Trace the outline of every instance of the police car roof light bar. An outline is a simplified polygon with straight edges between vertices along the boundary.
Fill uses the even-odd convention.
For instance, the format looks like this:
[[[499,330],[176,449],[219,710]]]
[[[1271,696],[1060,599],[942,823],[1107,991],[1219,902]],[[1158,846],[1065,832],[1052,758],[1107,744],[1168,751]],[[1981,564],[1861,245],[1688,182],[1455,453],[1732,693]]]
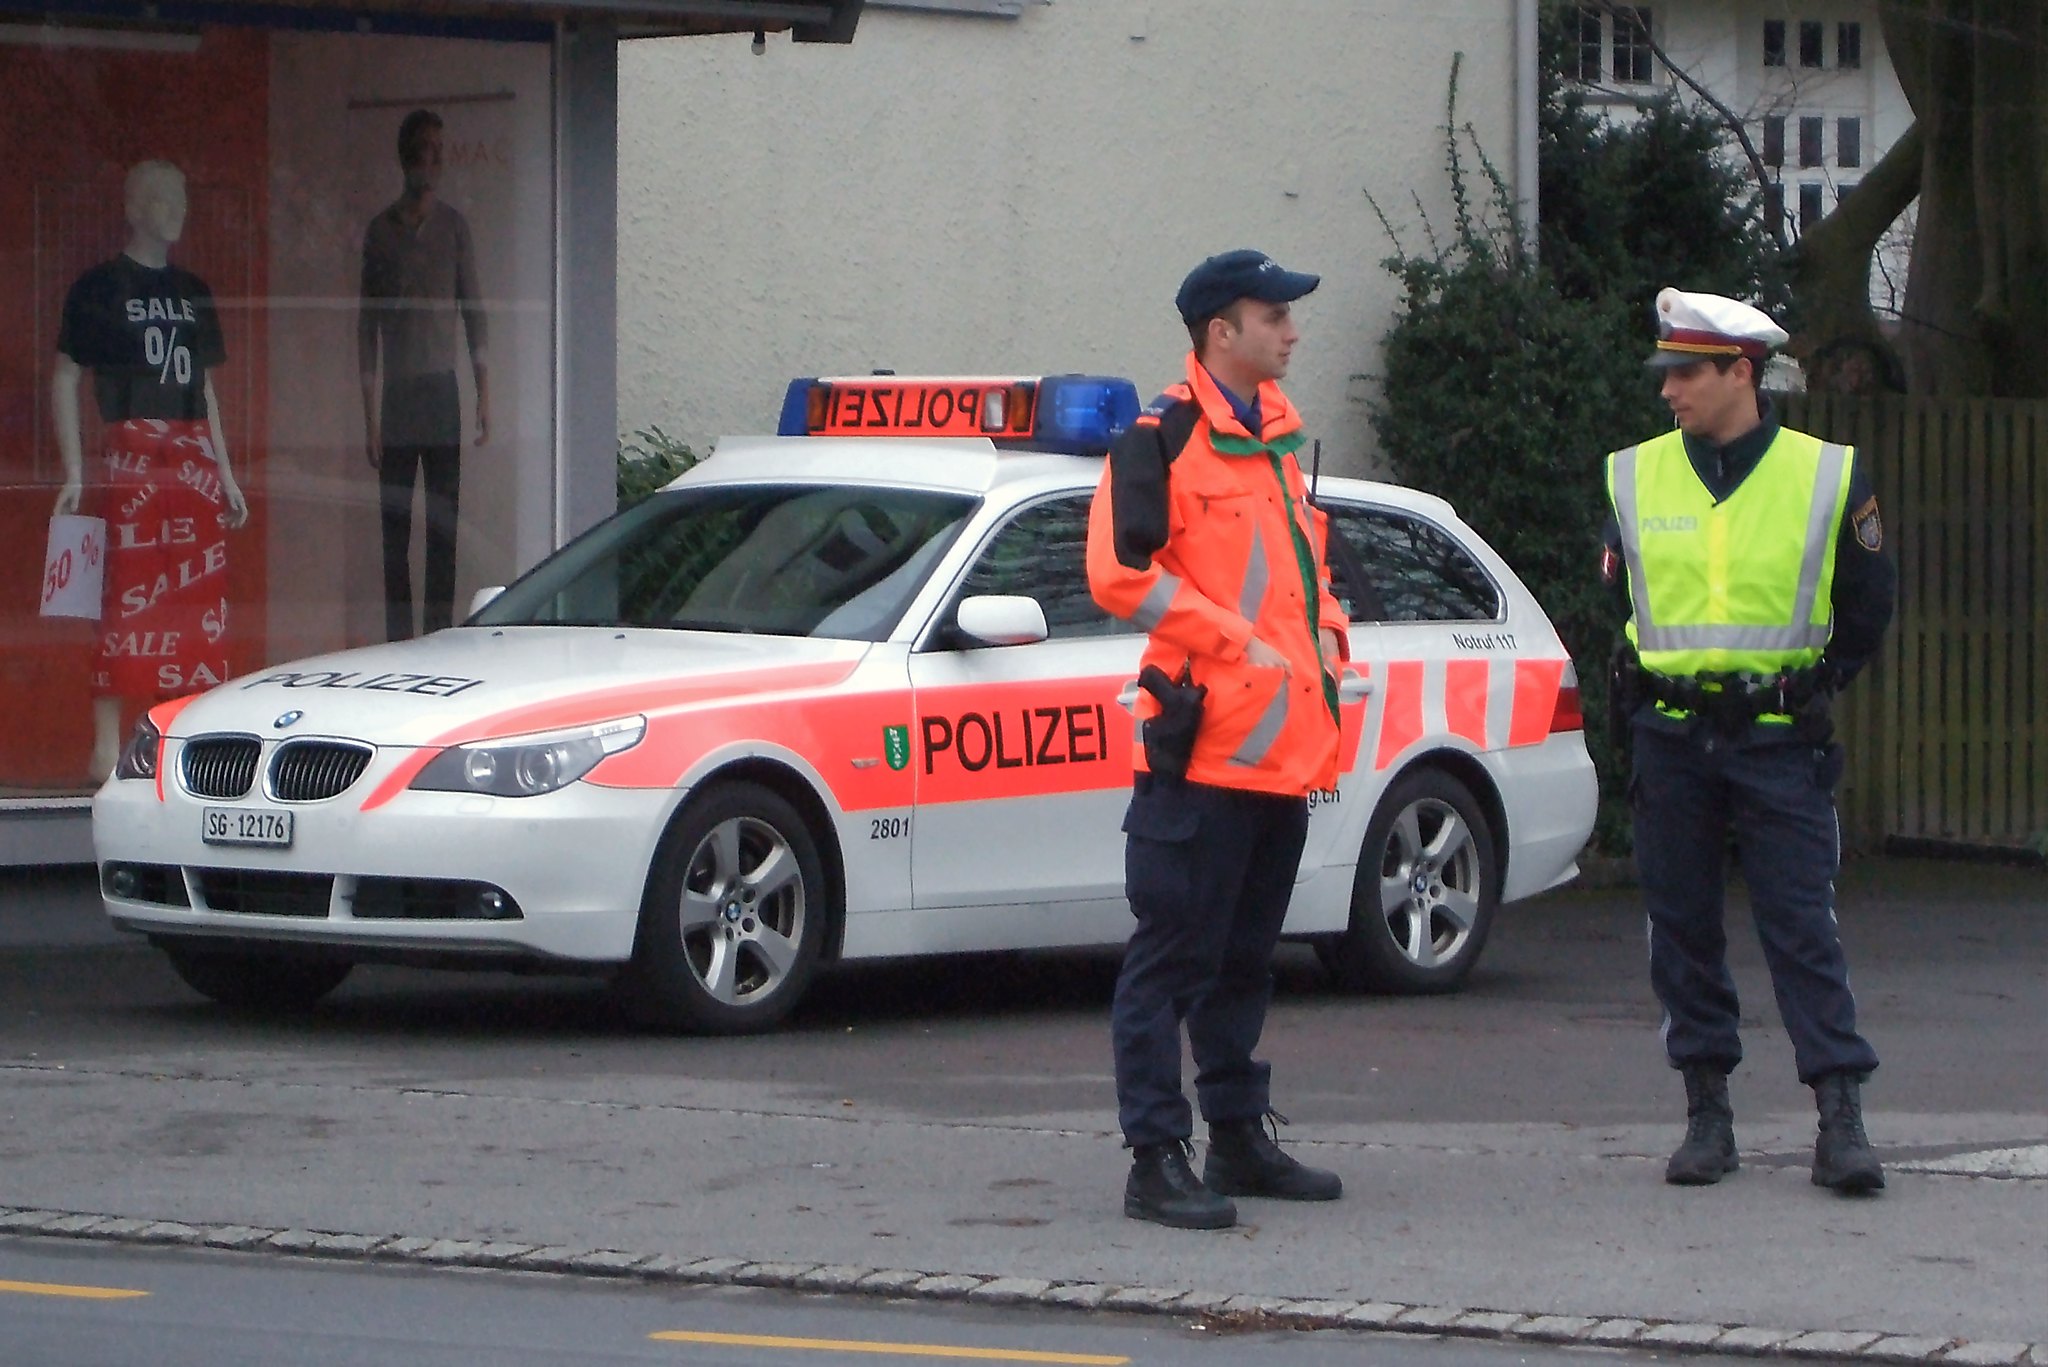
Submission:
[[[789,382],[777,430],[781,436],[983,436],[1012,448],[1100,456],[1137,415],[1141,406],[1135,386],[1123,378],[1079,375],[1036,377],[802,377]]]

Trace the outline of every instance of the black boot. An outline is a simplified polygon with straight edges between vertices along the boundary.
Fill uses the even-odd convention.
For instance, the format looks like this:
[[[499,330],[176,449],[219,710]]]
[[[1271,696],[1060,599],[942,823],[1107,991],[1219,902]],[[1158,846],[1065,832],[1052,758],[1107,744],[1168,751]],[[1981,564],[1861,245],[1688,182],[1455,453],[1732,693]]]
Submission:
[[[1733,1119],[1726,1074],[1713,1066],[1694,1064],[1682,1069],[1687,1097],[1688,1124],[1685,1138],[1667,1162],[1665,1179],[1669,1184],[1693,1186],[1714,1184],[1739,1167],[1732,1125]]]
[[[1883,1170],[1865,1135],[1860,1103],[1860,1078],[1853,1072],[1836,1072],[1820,1078],[1814,1085],[1819,1121],[1812,1171],[1812,1182],[1848,1194],[1866,1193],[1884,1188]]]
[[[1286,1124],[1285,1118],[1270,1110],[1266,1116],[1212,1123],[1203,1179],[1208,1188],[1226,1195],[1266,1197],[1288,1200],[1317,1201],[1336,1200],[1342,1193],[1342,1182],[1336,1173],[1305,1166],[1286,1154],[1276,1143],[1276,1134],[1268,1131],[1273,1122]]]
[[[1159,1144],[1134,1146],[1134,1162],[1127,1181],[1123,1208],[1126,1216],[1183,1229],[1224,1229],[1237,1223],[1234,1203],[1198,1182],[1188,1162],[1193,1148],[1186,1139]]]

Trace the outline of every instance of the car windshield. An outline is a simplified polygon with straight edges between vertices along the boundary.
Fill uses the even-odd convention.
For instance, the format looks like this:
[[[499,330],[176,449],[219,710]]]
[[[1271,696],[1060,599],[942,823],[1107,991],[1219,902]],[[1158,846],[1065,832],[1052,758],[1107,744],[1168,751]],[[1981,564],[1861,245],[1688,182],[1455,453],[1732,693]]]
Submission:
[[[886,637],[936,561],[979,503],[973,496],[937,491],[867,486],[745,485],[696,487],[660,493],[592,529],[519,580],[472,618],[471,626],[566,625],[651,627],[879,641]]]

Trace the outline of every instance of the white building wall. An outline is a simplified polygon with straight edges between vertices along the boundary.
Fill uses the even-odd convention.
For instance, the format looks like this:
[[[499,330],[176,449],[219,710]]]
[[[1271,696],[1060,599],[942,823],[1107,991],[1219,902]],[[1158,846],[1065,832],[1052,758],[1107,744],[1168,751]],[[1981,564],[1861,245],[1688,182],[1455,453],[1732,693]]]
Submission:
[[[1514,0],[1053,0],[1000,19],[869,7],[851,48],[804,48],[776,39],[757,57],[746,38],[631,42],[621,53],[619,420],[628,431],[654,424],[700,448],[722,434],[769,430],[788,377],[889,368],[901,373],[1098,371],[1131,375],[1148,395],[1176,376],[1187,341],[1170,302],[1184,272],[1211,252],[1252,245],[1324,281],[1296,310],[1304,332],[1287,386],[1335,472],[1372,468],[1367,406],[1399,291],[1380,263],[1393,248],[1366,199],[1369,190],[1419,251],[1423,211],[1444,231],[1451,213],[1442,127],[1453,54],[1464,53],[1459,110],[1505,175],[1515,167]]]

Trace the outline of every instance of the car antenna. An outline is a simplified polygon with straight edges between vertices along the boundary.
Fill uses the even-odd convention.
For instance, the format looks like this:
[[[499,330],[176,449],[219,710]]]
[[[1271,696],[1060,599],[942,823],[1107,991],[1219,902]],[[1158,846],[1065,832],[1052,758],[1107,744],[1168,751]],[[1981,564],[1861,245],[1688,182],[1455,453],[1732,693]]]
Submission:
[[[1321,442],[1318,437],[1312,444],[1312,465],[1309,486],[1309,502],[1311,506],[1319,507],[1318,491],[1321,447]]]

